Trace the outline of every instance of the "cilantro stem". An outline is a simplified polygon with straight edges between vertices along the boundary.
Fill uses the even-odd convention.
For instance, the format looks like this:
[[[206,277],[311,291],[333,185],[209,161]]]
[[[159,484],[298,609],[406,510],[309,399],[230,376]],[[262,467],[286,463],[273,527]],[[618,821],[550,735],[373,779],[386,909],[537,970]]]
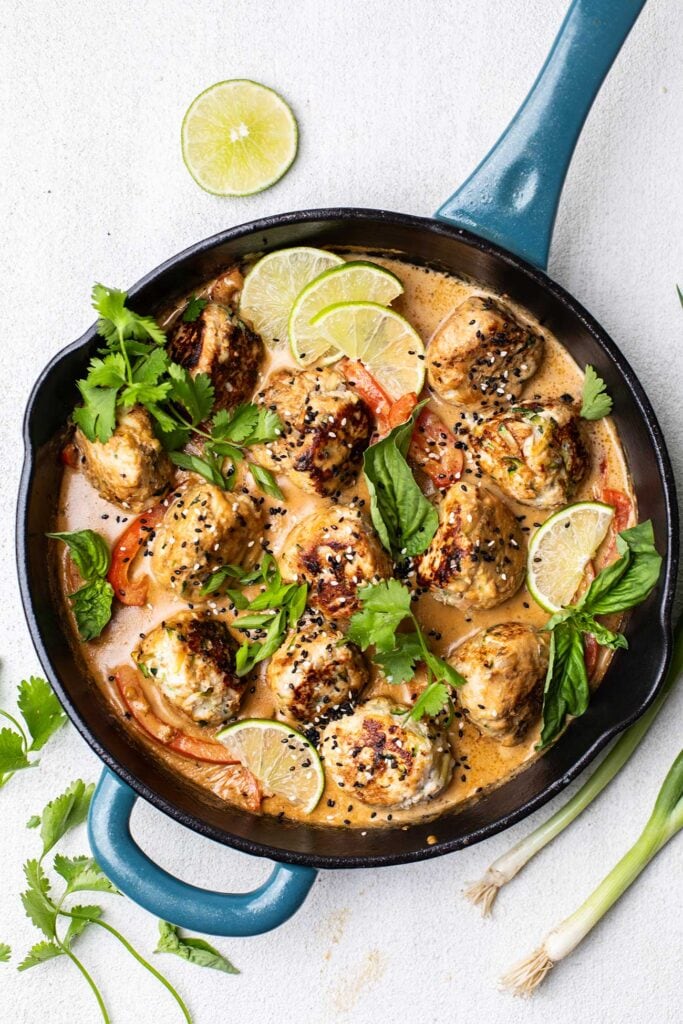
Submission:
[[[127,379],[129,386],[133,386],[133,374],[131,365],[121,327],[117,325],[117,332],[120,348],[123,356],[127,371]]]
[[[181,1009],[187,1024],[192,1024],[192,1018],[189,1010],[180,995],[166,977],[156,969],[136,951],[134,947],[125,939],[123,935],[110,925],[101,919],[93,919],[92,923],[106,930],[118,940],[135,960],[148,970],[171,994]],[[83,918],[76,913],[59,909],[60,915],[80,920]]]
[[[16,727],[22,738],[24,750],[24,754],[28,753],[28,739],[22,726],[17,719],[8,712],[0,708],[0,715],[12,723]]]
[[[62,941],[56,938],[57,945],[74,964],[81,973],[87,982],[96,998],[99,1007],[105,1024],[111,1024],[111,1019],[108,1013],[100,992],[94,980],[83,964]]]

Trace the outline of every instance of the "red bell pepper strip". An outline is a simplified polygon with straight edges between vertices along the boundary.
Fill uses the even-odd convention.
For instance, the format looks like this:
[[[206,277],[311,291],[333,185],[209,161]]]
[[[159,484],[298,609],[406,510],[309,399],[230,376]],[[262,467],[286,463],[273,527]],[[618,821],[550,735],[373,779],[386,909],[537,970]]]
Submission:
[[[390,411],[393,403],[382,387],[359,360],[352,360],[345,358],[340,362],[339,367],[348,381],[368,406],[374,415],[379,433],[384,434],[390,430]]]
[[[614,561],[616,556],[616,535],[627,528],[632,521],[633,507],[631,500],[624,492],[609,488],[603,488],[600,495],[600,500],[614,508],[614,516],[610,528],[611,538],[600,560],[602,567]]]
[[[60,453],[60,459],[63,464],[73,469],[78,468],[79,460],[79,454],[77,446],[72,442],[67,442],[61,450]]]
[[[144,578],[132,582],[129,577],[131,566],[140,549],[149,541],[150,536],[165,514],[166,508],[163,504],[159,503],[130,522],[113,549],[111,563],[107,578],[114,589],[117,599],[123,604],[129,606],[143,606],[147,600],[148,580]]]
[[[584,659],[587,675],[590,680],[595,672],[598,658],[599,646],[594,636],[590,634],[584,634]]]

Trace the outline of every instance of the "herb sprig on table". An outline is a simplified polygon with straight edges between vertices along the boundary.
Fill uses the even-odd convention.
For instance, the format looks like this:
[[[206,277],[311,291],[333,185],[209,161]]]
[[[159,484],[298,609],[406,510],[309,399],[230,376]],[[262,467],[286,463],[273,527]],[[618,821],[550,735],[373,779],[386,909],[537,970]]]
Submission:
[[[37,766],[39,761],[30,759],[28,755],[42,749],[55,732],[65,724],[66,716],[50,686],[43,678],[33,676],[19,684],[17,702],[24,724],[16,717],[5,710],[0,708],[0,717],[10,722],[13,728],[6,726],[0,730],[0,789],[8,782],[17,771]]]
[[[106,344],[91,361],[86,378],[77,382],[84,404],[74,411],[73,419],[90,441],[107,442],[114,433],[118,409],[128,410],[135,405],[142,405],[152,417],[157,435],[176,465],[196,472],[223,489],[230,489],[234,482],[236,466],[243,461],[246,449],[251,445],[273,441],[279,436],[283,426],[275,413],[250,404],[242,405],[230,414],[222,409],[214,414],[215,392],[209,375],[200,373],[193,376],[183,367],[171,361],[165,349],[166,335],[153,318],[142,316],[129,309],[125,292],[96,284],[93,289],[93,306],[99,315],[98,332]],[[249,469],[257,485],[269,495],[282,496],[271,471],[250,464]],[[206,301],[194,297],[185,311],[191,321],[199,316]],[[181,450],[192,440],[203,443],[202,454],[185,453]]]
[[[654,545],[654,535],[651,521],[646,521],[617,535],[616,542],[619,558],[605,568],[597,575],[584,595],[575,605],[564,608],[549,620],[544,628],[551,631],[550,656],[543,697],[543,721],[539,750],[549,745],[562,731],[568,715],[577,717],[585,713],[590,699],[590,690],[585,660],[584,634],[592,634],[599,645],[615,649],[628,647],[626,639],[622,634],[610,630],[596,620],[596,616],[622,613],[645,600],[657,582],[661,570],[662,560]]]
[[[360,588],[358,594],[362,608],[352,616],[349,624],[348,637],[364,651],[374,646],[372,659],[381,669],[388,681],[396,684],[411,681],[418,663],[424,662],[427,672],[427,685],[412,708],[409,717],[414,720],[439,714],[443,709],[452,707],[451,691],[467,682],[449,663],[432,652],[411,606],[411,590],[397,579],[391,579]],[[413,628],[405,632],[398,629],[407,619]]]

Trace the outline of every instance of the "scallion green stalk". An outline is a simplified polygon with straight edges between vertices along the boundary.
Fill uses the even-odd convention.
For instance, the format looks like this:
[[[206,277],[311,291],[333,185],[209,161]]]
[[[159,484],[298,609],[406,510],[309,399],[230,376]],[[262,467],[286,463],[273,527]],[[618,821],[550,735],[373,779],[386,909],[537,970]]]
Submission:
[[[572,952],[635,880],[651,860],[683,826],[683,749],[671,767],[663,783],[650,818],[637,841],[576,912],[566,919],[548,934],[539,948],[505,974],[501,980],[501,986],[516,995],[530,996],[553,967]]]
[[[641,718],[623,733],[596,770],[570,800],[545,822],[492,863],[479,881],[468,888],[463,895],[481,909],[484,917],[489,916],[495,899],[502,886],[511,881],[526,864],[570,824],[602,791],[617,774],[638,746],[657,716],[677,679],[683,670],[683,619],[676,626],[674,653],[666,681],[659,694]]]

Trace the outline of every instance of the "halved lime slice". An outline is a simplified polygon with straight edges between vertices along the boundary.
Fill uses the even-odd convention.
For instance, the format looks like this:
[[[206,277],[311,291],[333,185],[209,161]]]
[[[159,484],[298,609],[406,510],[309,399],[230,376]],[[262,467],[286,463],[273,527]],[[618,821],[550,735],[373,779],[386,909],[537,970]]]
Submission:
[[[424,382],[424,344],[418,333],[403,316],[374,302],[348,302],[335,304],[323,310],[312,319],[311,328],[316,330],[322,344],[331,349],[336,348],[352,359],[360,359],[393,400],[397,400],[409,392],[421,393]]]
[[[326,270],[302,290],[292,308],[288,325],[290,344],[294,357],[300,365],[306,366],[315,363],[323,365],[336,361],[343,354],[338,348],[329,349],[321,339],[319,330],[311,325],[311,319],[322,310],[336,303],[365,300],[387,306],[404,291],[403,285],[397,276],[380,266],[367,261],[350,261],[342,265]]]
[[[552,613],[571,603],[580,585],[588,563],[594,556],[607,534],[614,515],[614,509],[610,506],[599,502],[585,501],[570,505],[552,514],[534,534],[529,544],[527,574],[527,586],[534,600],[545,610]]]
[[[253,773],[262,786],[266,795],[280,796],[302,807],[305,813],[310,813],[318,803],[325,785],[324,771],[317,750],[303,735],[282,722],[264,719],[246,719],[230,724],[216,736],[240,762]]]
[[[203,189],[214,194],[228,196],[245,196],[264,190],[281,178],[294,160],[298,143],[297,123],[288,105],[276,92],[258,83],[244,79],[234,79],[213,84],[193,100],[184,117],[181,134],[183,158],[190,174]]]
[[[267,344],[277,347],[287,339],[288,322],[292,306],[304,287],[325,271],[344,263],[342,258],[324,250],[310,247],[296,247],[274,251],[264,256],[250,270],[245,279],[240,301],[240,315],[251,323]]]

